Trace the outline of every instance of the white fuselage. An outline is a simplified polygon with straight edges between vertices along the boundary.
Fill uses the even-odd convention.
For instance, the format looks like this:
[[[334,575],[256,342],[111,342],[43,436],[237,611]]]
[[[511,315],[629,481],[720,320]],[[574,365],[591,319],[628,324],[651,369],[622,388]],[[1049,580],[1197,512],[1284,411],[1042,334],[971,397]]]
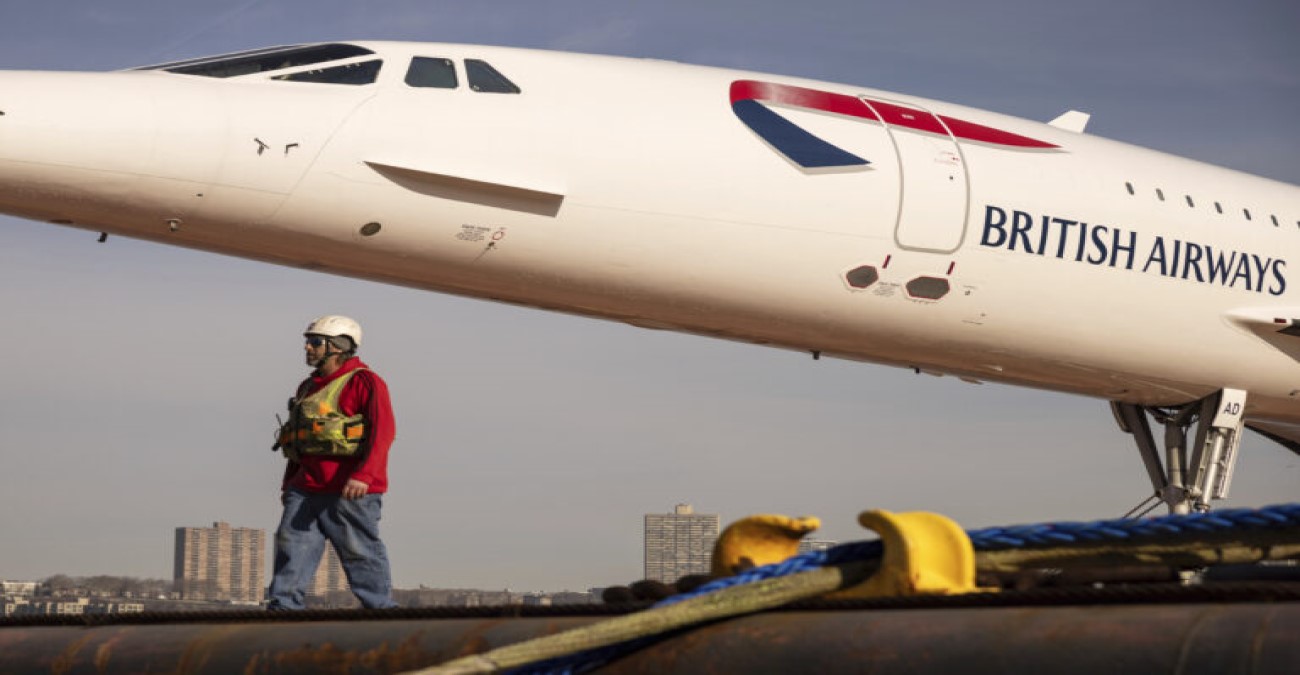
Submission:
[[[348,85],[286,81],[255,75],[220,79],[152,70],[100,73],[0,72],[0,210],[36,219],[369,279],[776,346],[1151,405],[1183,404],[1225,387],[1248,390],[1251,417],[1300,421],[1300,338],[1275,333],[1283,320],[1300,319],[1300,191],[1297,187],[1004,115],[860,87],[652,61],[446,44],[362,43],[385,62],[374,84]],[[759,82],[862,99],[883,118],[886,104],[927,119],[955,120],[1042,142],[1033,148],[929,131],[771,98],[758,103],[868,165],[804,168],[740,119],[731,94],[735,82]],[[413,56],[487,62],[520,86],[519,94],[408,87],[403,78]]]

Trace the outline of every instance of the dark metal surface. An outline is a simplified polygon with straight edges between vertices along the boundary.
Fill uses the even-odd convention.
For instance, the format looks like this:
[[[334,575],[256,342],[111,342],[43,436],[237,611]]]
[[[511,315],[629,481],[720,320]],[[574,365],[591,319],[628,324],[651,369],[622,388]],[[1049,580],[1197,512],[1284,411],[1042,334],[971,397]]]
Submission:
[[[1060,673],[1300,673],[1300,589],[1294,584],[1221,585],[1194,587],[1051,590],[955,597],[804,603],[789,609],[715,623],[678,634],[606,666],[601,672],[620,673],[726,672],[925,673],[1041,672]],[[293,613],[289,615],[246,612],[84,619],[80,625],[10,621],[0,626],[0,673],[249,673],[398,673],[598,621],[627,607],[493,608]]]
[[[1243,605],[1122,606],[843,612],[791,612],[759,615],[705,627],[668,639],[607,666],[601,673],[853,673],[924,674],[1041,673],[1066,674],[1165,673],[1169,674],[1300,673],[1300,605]]]

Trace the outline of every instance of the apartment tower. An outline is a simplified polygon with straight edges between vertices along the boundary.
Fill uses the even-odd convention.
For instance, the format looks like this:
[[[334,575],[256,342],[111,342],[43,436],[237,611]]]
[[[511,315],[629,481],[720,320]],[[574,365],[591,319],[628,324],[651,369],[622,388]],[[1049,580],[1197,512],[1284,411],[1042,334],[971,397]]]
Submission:
[[[314,574],[313,580],[309,587],[309,594],[318,597],[326,597],[332,592],[348,591],[350,587],[342,567],[341,562],[333,545],[327,541],[325,545],[325,550]]]
[[[262,529],[232,527],[226,522],[215,522],[211,528],[177,527],[175,533],[174,579],[182,600],[215,600],[256,603],[263,599],[264,587],[266,536]]]
[[[705,574],[709,573],[712,550],[719,534],[720,518],[718,514],[695,514],[690,504],[677,504],[672,514],[644,514],[644,578],[671,584],[687,574]]]

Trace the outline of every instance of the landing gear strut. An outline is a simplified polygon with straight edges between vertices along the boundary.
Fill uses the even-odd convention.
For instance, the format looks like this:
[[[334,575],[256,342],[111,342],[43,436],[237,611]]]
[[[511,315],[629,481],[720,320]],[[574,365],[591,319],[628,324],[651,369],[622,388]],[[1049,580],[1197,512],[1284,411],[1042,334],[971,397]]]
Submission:
[[[1112,401],[1111,406],[1117,422],[1122,430],[1133,435],[1147,470],[1155,492],[1126,515],[1141,517],[1163,502],[1174,515],[1210,511],[1210,500],[1227,498],[1243,429],[1247,393],[1243,390],[1225,388],[1197,401],[1174,407],[1146,407],[1135,404]],[[1164,426],[1165,461],[1163,466],[1147,416]],[[1196,429],[1192,456],[1188,458],[1187,435],[1193,423]]]

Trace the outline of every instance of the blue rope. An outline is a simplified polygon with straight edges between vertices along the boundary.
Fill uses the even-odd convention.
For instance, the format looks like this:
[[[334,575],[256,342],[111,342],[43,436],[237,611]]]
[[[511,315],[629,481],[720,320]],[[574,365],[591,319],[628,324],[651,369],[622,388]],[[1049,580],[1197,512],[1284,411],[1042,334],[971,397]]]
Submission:
[[[1165,538],[1188,534],[1208,534],[1221,532],[1275,529],[1300,525],[1300,503],[1252,509],[1230,509],[1216,512],[1166,516],[1142,520],[1118,519],[1089,522],[1068,522],[985,528],[967,532],[975,551],[985,552],[1030,548],[1052,547],[1072,544],[1129,541],[1156,537]],[[811,570],[825,566],[879,557],[883,546],[878,540],[846,543],[826,550],[801,554],[776,564],[751,569],[736,575],[712,581],[690,592],[669,597],[654,606],[665,606],[734,586]]]
[[[1147,538],[1172,537],[1189,534],[1208,534],[1225,532],[1276,529],[1300,525],[1300,503],[1270,506],[1259,509],[1229,509],[1216,512],[1166,516],[1140,520],[1117,519],[1084,523],[1073,522],[988,528],[967,533],[976,551],[993,551],[1050,546],[1079,543],[1102,543],[1112,541],[1130,541]]]
[[[984,528],[967,532],[974,550],[984,552],[1053,547],[1072,544],[1138,541],[1144,539],[1165,539],[1182,535],[1209,534],[1233,531],[1255,531],[1300,527],[1300,502],[1253,509],[1230,509],[1207,513],[1165,516],[1147,519],[1116,519],[1088,522],[1067,522]],[[653,608],[663,607],[732,587],[809,571],[821,567],[880,557],[884,547],[879,540],[843,544],[824,550],[800,554],[775,564],[752,568],[736,575],[711,581],[690,592],[672,596],[654,604]],[[662,636],[651,636],[536,663],[510,672],[522,674],[575,675],[587,672],[619,656],[656,642]]]

